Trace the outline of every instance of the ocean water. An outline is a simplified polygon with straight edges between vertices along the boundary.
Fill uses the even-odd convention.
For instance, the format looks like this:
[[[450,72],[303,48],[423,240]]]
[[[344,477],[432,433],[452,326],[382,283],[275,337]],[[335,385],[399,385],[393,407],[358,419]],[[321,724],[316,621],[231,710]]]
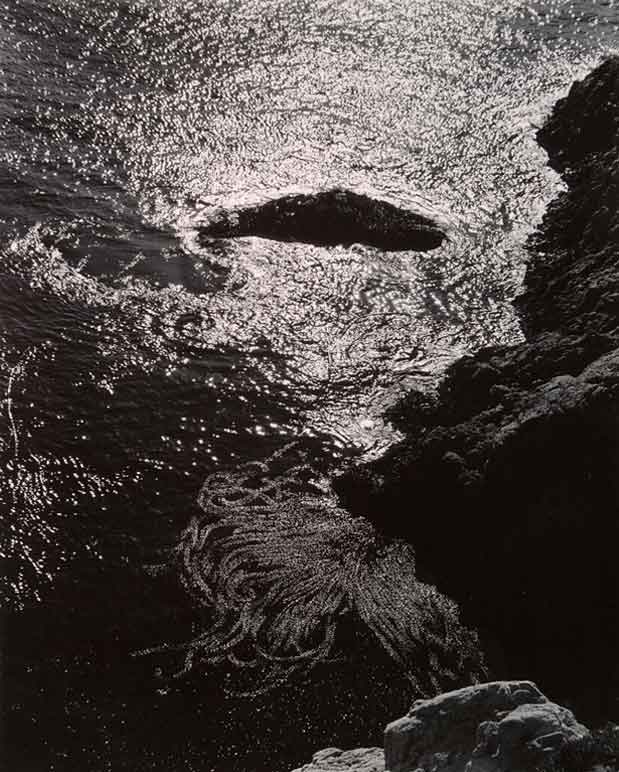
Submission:
[[[614,2],[494,2],[483,0],[305,2],[188,0],[0,0],[0,505],[5,678],[5,746],[10,770],[288,770],[325,745],[378,744],[383,723],[405,709],[414,692],[408,670],[427,667],[407,658],[424,629],[425,610],[437,602],[449,621],[454,611],[429,594],[424,609],[404,607],[414,585],[407,548],[383,549],[364,523],[350,522],[329,497],[328,477],[348,462],[378,454],[397,437],[380,416],[406,389],[432,387],[451,360],[483,346],[518,341],[522,334],[511,302],[521,289],[526,263],[525,241],[560,185],[534,140],[536,126],[572,82],[619,48],[619,11]],[[387,252],[363,245],[323,247],[249,237],[198,243],[197,229],[218,211],[341,186],[434,217],[449,239],[433,252]],[[310,670],[277,661],[276,650],[289,644],[320,651]],[[399,578],[386,590],[369,570],[354,584],[367,561]],[[241,668],[268,643],[274,668]],[[389,614],[410,621],[416,640],[405,629],[385,634]],[[226,694],[241,670],[244,696]]]

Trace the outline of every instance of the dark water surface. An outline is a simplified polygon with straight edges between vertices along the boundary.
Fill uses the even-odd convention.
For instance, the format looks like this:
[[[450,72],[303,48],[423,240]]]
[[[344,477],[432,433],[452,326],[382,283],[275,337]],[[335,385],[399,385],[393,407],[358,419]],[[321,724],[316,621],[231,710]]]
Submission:
[[[4,723],[7,769],[17,772],[52,770],[287,770],[324,745],[376,744],[386,720],[405,710],[414,690],[404,676],[409,649],[405,633],[384,634],[379,573],[352,582],[368,559],[393,581],[385,611],[424,624],[418,608],[401,611],[396,602],[409,594],[407,552],[380,552],[365,524],[351,523],[329,498],[328,474],[353,457],[379,453],[395,436],[380,414],[409,387],[432,385],[453,358],[484,345],[517,341],[521,334],[511,303],[524,274],[524,241],[559,186],[534,141],[535,126],[568,85],[619,46],[619,10],[610,2],[502,3],[480,0],[425,2],[222,2],[203,0],[0,0],[0,554],[3,561]],[[428,215],[445,227],[449,241],[432,252],[390,252],[363,245],[326,247],[244,238],[198,242],[198,228],[221,210],[340,187]],[[249,697],[226,696],[248,646],[289,627],[305,647],[318,642],[328,582],[339,591],[329,614],[346,622],[335,626],[332,653],[308,672],[292,667],[284,684],[263,694],[268,674],[254,670],[242,681]],[[219,607],[195,586],[181,586],[178,557],[211,545],[203,527],[206,501],[221,507],[227,531],[207,555],[226,581],[208,577],[221,596]],[[303,464],[311,495],[283,487],[285,499],[266,498],[266,509],[244,509],[234,497],[246,469],[253,487],[288,478],[294,464]],[[220,627],[219,650],[179,679],[186,651],[133,656],[147,647],[187,641]],[[273,584],[278,588],[258,630],[248,622]],[[222,647],[240,619],[248,623],[230,661]],[[293,441],[291,460],[251,467]],[[252,609],[242,583],[252,576]],[[304,603],[313,626],[301,631]],[[230,621],[216,616],[230,602]],[[316,514],[321,495],[327,515]]]

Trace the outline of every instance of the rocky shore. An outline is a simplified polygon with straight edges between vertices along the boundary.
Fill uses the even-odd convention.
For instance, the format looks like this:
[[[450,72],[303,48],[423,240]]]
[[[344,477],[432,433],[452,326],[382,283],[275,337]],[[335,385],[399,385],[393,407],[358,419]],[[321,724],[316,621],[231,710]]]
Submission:
[[[455,362],[435,394],[410,393],[389,415],[406,437],[377,462],[352,469],[336,482],[338,494],[351,512],[369,518],[383,533],[408,540],[416,549],[418,575],[460,603],[465,622],[479,630],[495,678],[533,678],[548,695],[593,721],[617,720],[619,709],[619,545],[619,61],[617,57],[603,63],[559,101],[537,137],[549,155],[549,164],[561,174],[567,188],[554,200],[528,246],[530,254],[524,293],[516,300],[527,340],[519,345],[489,348]]]
[[[604,731],[593,734],[575,718],[571,711],[548,700],[531,681],[503,681],[481,684],[446,693],[432,699],[416,701],[407,715],[389,724],[386,729],[384,748],[362,748],[346,751],[335,748],[326,749],[315,754],[311,762],[294,772],[615,772],[619,748],[619,727],[607,727]]]

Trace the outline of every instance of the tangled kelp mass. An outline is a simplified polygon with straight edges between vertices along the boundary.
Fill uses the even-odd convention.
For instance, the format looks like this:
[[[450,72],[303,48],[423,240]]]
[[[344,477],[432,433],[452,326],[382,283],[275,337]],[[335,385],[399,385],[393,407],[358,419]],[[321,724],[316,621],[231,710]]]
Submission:
[[[206,481],[198,498],[204,516],[194,519],[185,531],[175,553],[187,588],[212,614],[203,633],[180,647],[186,651],[183,673],[198,663],[213,664],[226,660],[238,668],[241,686],[234,689],[264,690],[337,654],[339,641],[361,625],[405,672],[416,694],[426,694],[446,684],[475,680],[485,672],[476,635],[461,625],[456,605],[429,585],[419,582],[415,577],[413,549],[404,543],[383,541],[368,522],[353,517],[338,507],[332,496],[315,481],[310,467],[290,444],[264,461],[245,464],[233,471],[213,473]]]

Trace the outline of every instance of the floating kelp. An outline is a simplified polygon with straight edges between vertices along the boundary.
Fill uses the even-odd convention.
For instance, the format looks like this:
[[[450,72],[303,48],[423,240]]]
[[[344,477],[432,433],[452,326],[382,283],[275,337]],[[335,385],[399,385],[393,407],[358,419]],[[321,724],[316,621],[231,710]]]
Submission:
[[[390,203],[346,190],[335,189],[313,194],[288,195],[256,206],[221,212],[199,230],[199,236],[203,242],[213,238],[225,238],[255,236],[283,241],[294,241],[324,246],[345,245],[360,243],[386,250],[402,250],[425,251],[437,248],[444,242],[445,235],[432,220],[412,211],[398,207]]]
[[[484,670],[476,635],[460,624],[457,606],[429,585],[416,581],[413,550],[403,543],[382,541],[368,522],[352,517],[336,505],[332,497],[311,480],[312,472],[288,447],[264,462],[244,464],[235,471],[210,475],[198,497],[204,516],[194,519],[182,535],[175,553],[185,585],[199,603],[211,610],[211,623],[199,636],[177,647],[164,645],[150,651],[182,650],[186,654],[181,675],[197,664],[231,663],[239,671],[241,687],[235,690],[255,692],[266,690],[299,671],[305,671],[335,656],[347,656],[337,641],[348,630],[361,627],[399,664],[418,694],[426,694],[448,683],[475,680]]]

